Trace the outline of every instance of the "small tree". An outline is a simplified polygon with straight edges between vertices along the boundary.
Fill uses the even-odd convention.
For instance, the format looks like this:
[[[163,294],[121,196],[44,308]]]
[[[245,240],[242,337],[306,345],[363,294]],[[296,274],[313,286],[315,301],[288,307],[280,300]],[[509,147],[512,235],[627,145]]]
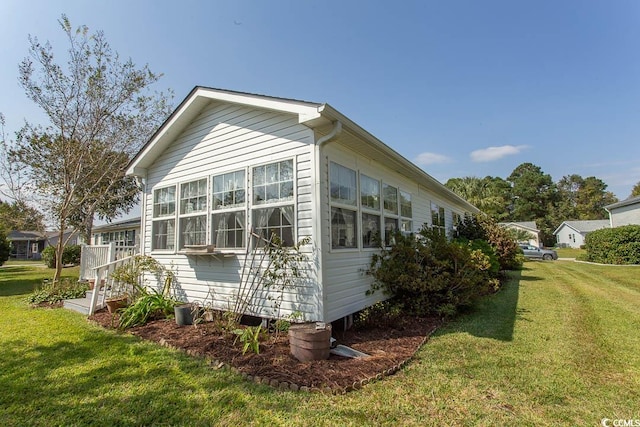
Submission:
[[[0,230],[0,266],[4,264],[9,258],[11,250],[11,245],[9,241],[7,239],[5,232],[2,230]]]
[[[59,23],[69,42],[68,61],[64,67],[56,63],[53,49],[49,43],[41,44],[37,38],[29,36],[30,54],[20,65],[19,81],[26,93],[48,116],[50,122],[44,127],[27,123],[17,135],[17,141],[8,152],[10,164],[19,165],[32,183],[42,205],[59,230],[54,281],[60,277],[63,249],[67,241],[64,237],[65,228],[76,227],[86,238],[90,235],[95,213],[106,220],[129,210],[137,200],[139,192],[132,178],[124,176],[128,162],[170,112],[169,97],[160,93],[150,93],[149,88],[161,78],[146,66],[138,69],[131,60],[121,61],[119,55],[112,51],[102,31],[89,34],[87,26],[81,26],[74,31],[67,17],[63,14]]]

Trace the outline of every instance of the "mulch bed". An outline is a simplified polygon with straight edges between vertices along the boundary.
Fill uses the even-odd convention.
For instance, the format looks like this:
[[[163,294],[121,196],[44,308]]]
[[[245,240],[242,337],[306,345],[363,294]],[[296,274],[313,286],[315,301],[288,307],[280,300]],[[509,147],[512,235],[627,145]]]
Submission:
[[[240,342],[234,343],[234,338],[221,333],[214,323],[201,323],[196,326],[178,326],[174,320],[154,320],[143,326],[131,328],[127,331],[146,340],[154,341],[166,346],[183,350],[189,354],[205,358],[216,367],[229,366],[249,380],[284,389],[340,393],[356,389],[371,381],[394,373],[408,362],[439,324],[437,319],[412,318],[407,316],[400,319],[391,326],[364,330],[352,328],[346,331],[333,331],[333,337],[341,344],[370,355],[372,357],[353,359],[331,354],[328,360],[300,362],[290,354],[287,333],[281,333],[279,337],[271,336],[260,344],[260,355],[249,352],[243,355]],[[101,310],[88,319],[106,328],[118,324],[106,310]]]

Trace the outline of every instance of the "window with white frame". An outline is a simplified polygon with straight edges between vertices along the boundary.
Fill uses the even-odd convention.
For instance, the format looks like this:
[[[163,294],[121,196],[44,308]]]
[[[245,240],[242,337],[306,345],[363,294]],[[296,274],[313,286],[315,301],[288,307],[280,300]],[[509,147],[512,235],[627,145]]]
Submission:
[[[411,194],[402,190],[399,192],[400,196],[400,231],[406,235],[412,232],[412,220],[413,216],[412,211],[412,201]]]
[[[379,240],[381,236],[380,207],[380,182],[363,174],[360,174],[360,191],[362,227],[362,248],[369,248],[379,246]]]
[[[152,235],[151,250],[175,250],[175,219],[176,197],[176,187],[172,186],[154,190],[153,197]]]
[[[212,181],[212,244],[221,249],[242,248],[246,245],[245,229],[246,225],[246,205],[245,201],[246,191],[245,169],[213,176]]]
[[[392,245],[394,242],[393,236],[398,229],[398,190],[396,187],[383,183],[383,195],[384,217],[384,240],[386,246]]]
[[[179,219],[180,249],[190,246],[198,246],[206,244],[207,219],[207,178],[203,178],[198,180],[188,182],[180,185],[180,206]]]
[[[330,162],[329,172],[331,211],[331,244],[333,249],[358,248],[357,238],[358,234],[357,229],[357,188],[356,171],[343,166],[334,162]]]
[[[294,204],[294,170],[292,159],[254,167],[252,171],[252,181],[253,203],[252,218],[255,231],[260,237],[259,245],[270,239],[273,234],[277,236],[288,246],[294,246],[295,215]]]
[[[431,201],[431,211],[432,227],[437,230],[444,235],[445,233],[445,212],[444,207],[439,206],[435,203]]]

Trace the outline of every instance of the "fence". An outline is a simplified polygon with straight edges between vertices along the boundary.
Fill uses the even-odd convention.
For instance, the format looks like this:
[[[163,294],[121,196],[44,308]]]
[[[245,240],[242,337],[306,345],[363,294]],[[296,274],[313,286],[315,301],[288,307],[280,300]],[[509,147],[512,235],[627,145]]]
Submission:
[[[115,242],[106,245],[86,245],[82,246],[81,254],[80,273],[80,280],[86,280],[93,279],[95,275],[95,268],[101,266],[108,264],[120,259],[134,255],[137,251],[137,246],[116,246]]]

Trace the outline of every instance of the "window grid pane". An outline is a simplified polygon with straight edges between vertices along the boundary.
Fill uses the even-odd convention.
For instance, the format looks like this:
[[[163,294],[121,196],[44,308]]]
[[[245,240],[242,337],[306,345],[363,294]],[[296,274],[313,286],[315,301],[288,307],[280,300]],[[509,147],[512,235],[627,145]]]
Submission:
[[[245,211],[235,211],[212,214],[212,230],[213,234],[212,241],[217,248],[241,248],[245,247]]]
[[[331,200],[335,202],[356,206],[357,203],[356,178],[356,172],[353,170],[345,167],[331,161],[330,166],[330,186]]]
[[[206,245],[206,216],[195,216],[180,219],[181,249],[188,245]]]
[[[331,217],[332,248],[357,248],[357,243],[356,239],[357,233],[357,213],[358,212],[346,209],[333,207]]]
[[[213,202],[212,209],[216,210],[218,209],[244,206],[245,202],[245,190],[246,186],[245,182],[245,171],[242,170],[215,176],[213,178]]]
[[[363,247],[376,247],[378,244],[378,240],[380,237],[380,216],[362,212],[362,243]]]
[[[175,214],[175,187],[168,187],[166,188],[158,189],[154,191],[153,214],[154,218],[158,217],[167,216]]]
[[[293,200],[294,189],[293,180],[293,159],[256,167],[253,168],[253,200],[255,204],[277,203],[278,202]]]
[[[275,208],[264,208],[254,210],[254,224],[256,224],[255,231],[261,238],[257,245],[262,246],[265,241],[269,241],[273,233],[280,238],[285,246],[293,246],[295,242],[293,236],[294,226],[292,221],[288,219],[285,210],[290,209],[293,213],[293,207],[277,207]]]
[[[152,230],[152,250],[162,249],[163,250],[171,250],[175,249],[175,219],[169,219],[167,220],[159,220],[153,221]]]
[[[386,213],[397,214],[398,212],[398,199],[397,188],[383,183],[383,199],[384,209]]]
[[[380,210],[380,185],[379,181],[373,179],[365,175],[360,174],[360,185],[361,203],[362,207],[375,210]]]
[[[181,189],[180,214],[186,214],[198,212],[203,212],[207,210],[207,179],[205,178],[199,180],[186,183],[181,185]]]
[[[400,191],[400,210],[401,216],[408,218],[412,218],[412,209],[411,194],[403,191]]]

